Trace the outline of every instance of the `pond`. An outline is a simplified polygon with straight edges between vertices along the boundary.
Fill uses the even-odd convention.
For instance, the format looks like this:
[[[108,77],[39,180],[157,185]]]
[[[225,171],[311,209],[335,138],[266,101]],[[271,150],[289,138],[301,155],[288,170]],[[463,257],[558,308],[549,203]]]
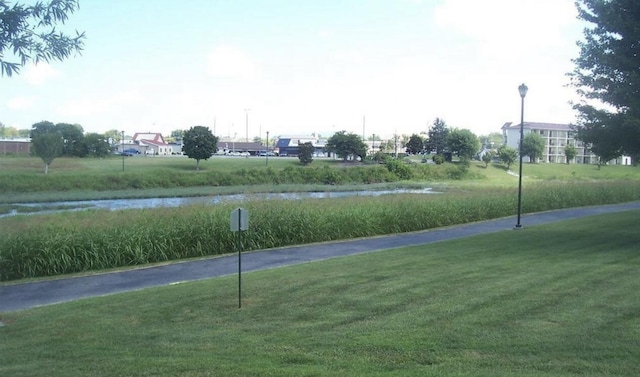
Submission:
[[[240,202],[248,200],[291,200],[337,198],[360,196],[377,196],[393,194],[435,194],[430,187],[422,189],[367,190],[358,191],[306,192],[271,193],[232,194],[197,197],[152,198],[138,199],[120,199],[77,201],[64,201],[41,203],[18,203],[11,206],[15,208],[6,214],[1,214],[0,218],[17,215],[27,215],[96,209],[116,210],[176,207],[199,204],[206,205],[234,202]]]

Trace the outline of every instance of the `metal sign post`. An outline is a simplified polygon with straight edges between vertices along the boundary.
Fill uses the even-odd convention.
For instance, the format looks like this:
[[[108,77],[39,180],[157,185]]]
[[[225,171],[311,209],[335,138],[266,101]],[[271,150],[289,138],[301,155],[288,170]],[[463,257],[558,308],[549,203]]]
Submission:
[[[237,242],[238,258],[238,307],[241,308],[242,301],[241,298],[242,297],[241,292],[242,287],[241,280],[241,262],[242,240],[242,231],[248,230],[249,224],[249,214],[247,210],[242,208],[237,208],[231,212],[230,217],[230,227],[232,232],[238,232]]]

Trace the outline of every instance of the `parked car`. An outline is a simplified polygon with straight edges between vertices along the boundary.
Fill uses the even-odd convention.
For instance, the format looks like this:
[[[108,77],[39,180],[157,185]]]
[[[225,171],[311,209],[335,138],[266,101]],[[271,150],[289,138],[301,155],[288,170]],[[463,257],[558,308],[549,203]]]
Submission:
[[[131,149],[126,149],[121,152],[120,155],[125,156],[133,156],[139,154],[139,151],[135,150],[137,149],[129,148]]]

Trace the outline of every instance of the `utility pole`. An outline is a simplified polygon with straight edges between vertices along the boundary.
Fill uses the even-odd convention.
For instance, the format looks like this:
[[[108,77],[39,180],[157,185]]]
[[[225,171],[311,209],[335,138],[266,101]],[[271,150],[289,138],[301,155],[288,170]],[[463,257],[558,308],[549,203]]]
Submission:
[[[248,143],[249,142],[248,131],[248,116],[250,109],[245,109],[246,121],[246,140],[244,140]]]

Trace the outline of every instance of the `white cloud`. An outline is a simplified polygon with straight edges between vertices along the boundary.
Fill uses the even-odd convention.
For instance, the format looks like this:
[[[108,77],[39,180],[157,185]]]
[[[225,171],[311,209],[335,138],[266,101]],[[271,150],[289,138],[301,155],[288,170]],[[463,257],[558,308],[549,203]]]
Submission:
[[[436,24],[442,28],[461,34],[488,47],[500,46],[504,50],[506,46],[512,50],[526,51],[543,46],[554,46],[566,42],[563,33],[566,28],[577,23],[576,18],[577,12],[572,0],[489,0],[481,1],[459,0],[446,0],[440,7],[436,8],[434,16]]]
[[[32,64],[28,66],[23,73],[23,77],[32,85],[41,85],[46,81],[60,76],[60,73],[48,64],[44,62],[41,62],[37,64]]]
[[[68,101],[58,109],[58,113],[64,116],[92,116],[112,112],[117,113],[119,108],[127,105],[141,102],[143,98],[136,90],[118,92],[108,97],[98,98],[85,98],[70,100]]]
[[[20,110],[32,108],[36,100],[36,96],[20,96],[12,98],[7,101],[7,107],[11,109]]]
[[[212,77],[227,78],[237,78],[252,79],[256,74],[256,68],[252,61],[250,60],[242,50],[231,46],[222,45],[217,47],[208,54],[208,72]]]
[[[318,37],[321,39],[330,39],[334,37],[335,36],[335,32],[332,30],[324,29],[319,31],[318,32]]]

